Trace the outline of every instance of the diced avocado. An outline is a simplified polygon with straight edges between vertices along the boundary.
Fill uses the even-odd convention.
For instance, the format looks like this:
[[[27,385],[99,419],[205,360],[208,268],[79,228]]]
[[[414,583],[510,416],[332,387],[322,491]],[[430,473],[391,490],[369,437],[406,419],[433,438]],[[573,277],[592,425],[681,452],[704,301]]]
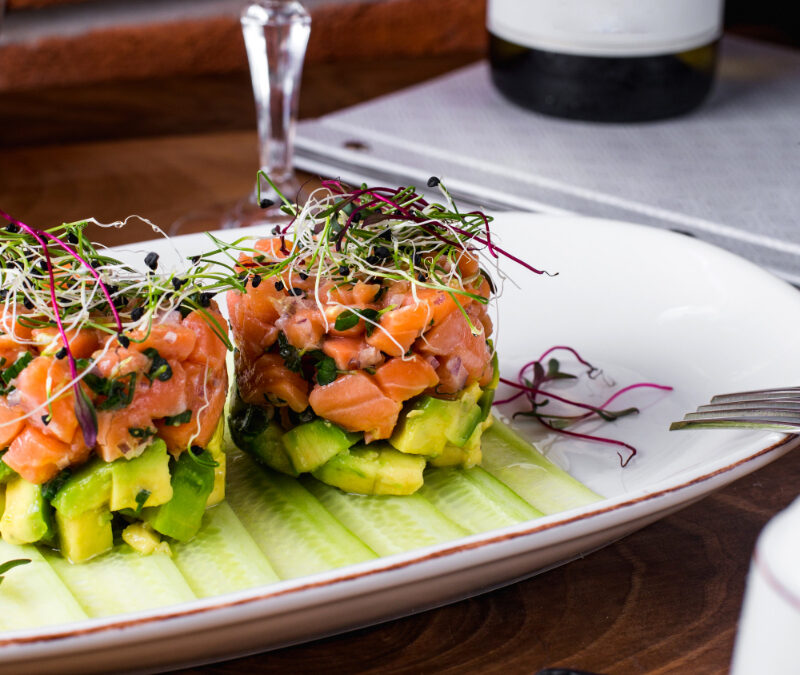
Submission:
[[[13,477],[17,475],[16,472],[12,469],[2,460],[2,456],[5,452],[4,450],[0,455],[0,485],[6,482]]]
[[[107,506],[96,509],[89,510],[73,517],[68,517],[56,511],[55,516],[59,534],[61,554],[71,562],[76,563],[88,560],[112,548],[113,544],[113,537],[111,523],[112,516]]]
[[[135,550],[144,555],[148,555],[154,552],[164,552],[171,556],[171,551],[168,543],[161,540],[160,536],[147,523],[135,522],[125,528],[122,533],[122,539]]]
[[[73,518],[84,512],[97,509],[109,503],[111,495],[112,477],[112,464],[104,461],[97,457],[76,470],[67,480],[58,491],[52,500],[52,504],[59,513],[69,518]]]
[[[224,420],[220,419],[214,434],[208,444],[206,448],[217,463],[214,472],[214,486],[211,493],[208,498],[206,506],[213,506],[223,501],[225,497],[226,455],[223,449],[224,437]]]
[[[123,509],[138,509],[142,506],[151,507],[167,503],[172,497],[172,490],[169,467],[169,458],[165,441],[156,438],[138,457],[128,460],[122,458],[111,463],[112,471],[110,510],[115,511]],[[146,500],[142,501],[144,494],[145,490],[147,494]]]
[[[268,419],[266,412],[256,406],[252,406],[241,404],[231,415],[229,419],[229,426],[232,438],[236,446],[270,468],[294,476],[298,475],[291,462],[284,446],[281,441],[284,431],[277,423]]]
[[[483,431],[491,425],[493,421],[493,417],[488,417],[476,427],[470,439],[461,447],[450,444],[446,444],[444,449],[441,455],[430,460],[431,466],[440,467],[452,467],[457,466],[465,468],[470,468],[479,465],[482,459],[481,444],[481,439]]]
[[[397,449],[408,454],[418,454],[430,457],[436,457],[442,454],[446,445],[450,444],[460,447],[466,444],[481,420],[481,408],[476,404],[481,395],[481,388],[475,383],[464,391],[458,399],[452,400],[439,399],[428,396],[423,396],[413,402],[408,410],[404,412],[389,442]]]
[[[42,495],[42,487],[27,481],[21,477],[15,477],[6,484],[5,501],[5,506],[0,523],[0,531],[4,540],[10,544],[19,545],[51,539],[53,535],[52,522],[52,509]]]
[[[353,445],[359,437],[355,434],[349,433],[327,420],[317,419],[295,427],[283,435],[282,441],[291,462],[295,470],[300,473],[311,471],[322,465],[337,454]]]
[[[214,487],[214,469],[212,456],[208,451],[204,451],[195,458],[187,451],[179,456],[172,469],[172,498],[166,503],[157,507],[142,509],[142,519],[149,523],[156,531],[180,541],[187,541],[193,537],[199,529],[208,498]]]
[[[347,492],[365,494],[407,495],[416,491],[423,484],[423,472],[425,465],[425,457],[401,453],[385,443],[375,442],[368,445],[359,445],[341,452],[311,473],[319,480]]]

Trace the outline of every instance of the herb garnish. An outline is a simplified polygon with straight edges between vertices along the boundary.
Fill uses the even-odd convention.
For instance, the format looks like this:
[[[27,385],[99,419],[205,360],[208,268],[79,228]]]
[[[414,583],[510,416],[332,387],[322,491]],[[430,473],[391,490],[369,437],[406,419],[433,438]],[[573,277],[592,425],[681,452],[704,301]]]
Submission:
[[[30,563],[32,561],[29,559],[13,559],[0,564],[0,585],[4,580],[4,575],[12,569],[16,567]]]
[[[150,368],[146,375],[151,384],[154,378],[164,382],[171,379],[173,373],[170,365],[167,360],[160,356],[159,352],[154,348],[147,348],[141,352],[146,356],[151,359],[152,363]]]
[[[551,357],[544,366],[544,360],[552,353],[560,350],[569,352],[585,369],[585,374],[591,379],[597,378],[603,372],[584,359],[574,348],[566,346],[554,346],[545,351],[539,358],[524,365],[520,370],[516,382],[500,376],[499,381],[519,391],[506,399],[495,401],[493,405],[501,405],[525,396],[532,410],[515,412],[513,417],[524,416],[533,418],[550,430],[572,437],[614,445],[627,449],[629,453],[627,457],[617,452],[622,467],[626,466],[637,453],[636,448],[625,442],[615,439],[570,431],[567,427],[594,417],[610,422],[629,415],[639,413],[638,407],[630,407],[619,410],[611,410],[607,407],[622,394],[637,388],[652,388],[671,392],[672,387],[648,382],[640,382],[621,388],[599,405],[593,405],[567,398],[545,389],[545,385],[558,380],[577,379],[576,375],[563,371],[558,360]],[[551,400],[584,411],[579,413],[550,412]]]
[[[285,334],[282,331],[278,333],[277,339],[279,347],[279,354],[286,366],[290,371],[297,372],[301,372],[301,359],[300,354],[296,347],[290,344]]]
[[[164,420],[165,425],[170,426],[178,426],[187,423],[191,420],[192,414],[192,409],[188,409],[177,415],[165,417]]]

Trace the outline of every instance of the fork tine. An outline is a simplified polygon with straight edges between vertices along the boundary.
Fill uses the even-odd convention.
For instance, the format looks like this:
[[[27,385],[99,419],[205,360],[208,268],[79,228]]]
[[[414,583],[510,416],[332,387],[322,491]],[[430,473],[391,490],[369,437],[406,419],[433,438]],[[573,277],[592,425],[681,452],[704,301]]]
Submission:
[[[687,421],[685,420],[671,423],[669,430],[709,428],[735,428],[758,429],[784,432],[785,433],[795,433],[800,432],[800,424],[781,423],[759,420],[739,420],[727,417],[718,419]]]
[[[760,400],[736,401],[737,402],[709,404],[702,405],[697,408],[697,412],[720,412],[742,410],[773,410],[800,411],[800,400],[776,399],[778,400],[766,399],[758,399]]]
[[[684,420],[688,421],[701,420],[717,420],[730,419],[745,420],[749,419],[774,422],[783,422],[793,424],[800,424],[800,415],[797,411],[769,410],[754,408],[752,409],[739,409],[731,411],[725,411],[697,412],[689,413],[684,416]]]
[[[724,394],[714,396],[711,400],[711,404],[737,401],[764,400],[785,399],[793,399],[800,400],[800,387],[787,387],[789,388],[767,389],[757,390]]]

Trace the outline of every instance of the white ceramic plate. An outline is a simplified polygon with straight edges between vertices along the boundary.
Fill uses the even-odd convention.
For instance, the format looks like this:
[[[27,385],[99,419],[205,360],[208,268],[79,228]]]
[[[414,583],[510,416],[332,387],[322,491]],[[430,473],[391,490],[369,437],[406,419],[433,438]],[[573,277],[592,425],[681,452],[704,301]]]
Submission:
[[[506,282],[499,305],[502,319],[498,340],[503,374],[512,377],[519,366],[553,344],[573,345],[621,385],[643,379],[673,385],[670,395],[640,390],[625,401],[642,406],[642,412],[602,429],[637,446],[640,454],[623,470],[613,448],[564,439],[540,438],[540,446],[579,479],[608,498],[597,504],[497,531],[325,573],[204,600],[139,613],[0,635],[0,669],[7,673],[30,669],[69,672],[164,668],[231,657],[306,640],[405,615],[514,582],[613,541],[688,504],[779,457],[797,444],[795,438],[773,433],[738,431],[667,432],[669,422],[720,392],[800,382],[800,361],[796,357],[797,336],[800,332],[800,295],[795,289],[737,257],[683,235],[608,221],[509,213],[499,216],[494,226],[503,246],[537,266],[559,273],[554,277],[536,277],[511,263],[503,265],[520,287]],[[187,256],[202,249],[207,240],[200,235],[179,238],[177,246]],[[169,259],[170,249],[162,242],[145,245]]]

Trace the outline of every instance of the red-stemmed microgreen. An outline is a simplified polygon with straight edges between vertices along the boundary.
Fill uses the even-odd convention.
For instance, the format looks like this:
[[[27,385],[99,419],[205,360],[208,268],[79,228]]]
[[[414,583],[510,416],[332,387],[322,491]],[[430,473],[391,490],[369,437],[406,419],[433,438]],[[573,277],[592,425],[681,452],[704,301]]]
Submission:
[[[557,345],[546,350],[538,359],[528,362],[520,369],[516,381],[501,377],[499,381],[517,391],[506,398],[495,401],[494,405],[502,405],[524,397],[531,406],[530,410],[517,411],[514,415],[534,418],[545,427],[557,433],[584,440],[599,442],[625,448],[628,452],[627,457],[617,451],[621,466],[625,467],[637,453],[636,448],[626,442],[611,438],[574,431],[568,428],[578,423],[596,418],[609,422],[640,412],[636,406],[612,411],[608,406],[622,395],[635,389],[646,388],[671,391],[672,387],[651,382],[639,382],[623,387],[615,392],[599,405],[590,404],[557,394],[546,386],[556,381],[577,379],[577,375],[562,370],[559,361],[552,357],[545,361],[554,352],[567,351],[583,366],[585,375],[593,380],[603,372],[585,359],[571,346]],[[548,408],[552,400],[567,405],[567,410],[576,408],[582,412],[571,413],[553,412]]]

